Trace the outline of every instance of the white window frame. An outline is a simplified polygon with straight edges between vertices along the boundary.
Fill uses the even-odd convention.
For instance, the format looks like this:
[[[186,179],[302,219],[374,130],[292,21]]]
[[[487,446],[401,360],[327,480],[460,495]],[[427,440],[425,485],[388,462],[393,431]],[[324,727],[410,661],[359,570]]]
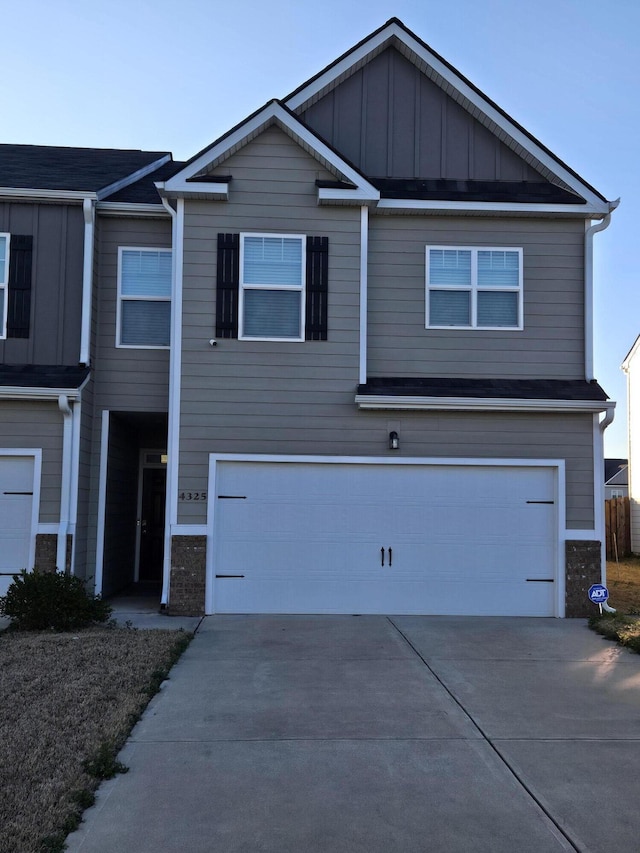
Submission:
[[[2,315],[0,318],[0,340],[7,340],[7,334],[8,305],[9,295],[9,280],[10,252],[11,236],[9,232],[0,232],[0,239],[4,238],[6,241],[6,247],[4,277],[0,277],[0,291],[4,294]]]
[[[172,254],[172,249],[168,247],[154,247],[120,246],[118,250],[117,277],[116,335],[116,348],[149,350],[153,349],[162,350],[170,350],[170,344],[164,345],[126,344],[121,343],[121,321],[122,311],[121,307],[123,301],[172,302],[172,296],[167,297],[157,296],[131,296],[122,294],[122,260],[125,252],[148,252],[152,253],[165,252]]]
[[[305,341],[306,291],[306,235],[274,232],[241,232],[240,237],[239,280],[238,318],[238,340],[251,341],[300,342]],[[244,284],[244,246],[246,237],[289,239],[297,239],[301,244],[301,282],[299,286],[270,284]],[[260,290],[279,290],[300,292],[300,324],[298,337],[282,337],[250,336],[244,334],[244,292],[249,289]]]
[[[426,268],[425,275],[426,283],[425,328],[429,330],[438,329],[454,331],[484,330],[506,332],[520,331],[524,330],[523,259],[523,251],[522,247],[470,246],[446,245],[426,245],[425,260]],[[471,255],[471,282],[469,286],[434,284],[430,283],[430,254],[431,250],[458,251],[469,251]],[[518,256],[518,287],[508,287],[478,286],[478,255],[480,251],[495,252],[516,252]],[[469,325],[430,325],[430,290],[450,290],[456,292],[465,291],[471,294],[470,302],[471,316]],[[478,292],[513,292],[518,293],[518,312],[517,325],[511,326],[492,326],[478,325],[477,318],[477,296]]]

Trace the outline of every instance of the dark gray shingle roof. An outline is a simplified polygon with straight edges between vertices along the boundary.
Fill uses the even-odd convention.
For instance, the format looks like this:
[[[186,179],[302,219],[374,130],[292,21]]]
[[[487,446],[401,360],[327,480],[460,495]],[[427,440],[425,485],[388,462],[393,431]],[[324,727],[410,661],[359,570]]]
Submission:
[[[601,402],[609,398],[596,381],[590,382],[580,380],[528,379],[522,379],[420,378],[369,378],[366,384],[358,386],[358,395],[418,396],[431,397],[469,397],[474,398],[585,401]]]
[[[80,366],[21,365],[0,365],[0,387],[45,388],[76,389],[80,387],[89,373],[89,368]]]
[[[185,165],[181,162],[170,161],[134,183],[103,199],[109,202],[155,204],[162,204],[155,186],[155,182],[163,181],[174,175]]]
[[[135,150],[102,149],[0,144],[0,187],[96,192],[116,182],[166,156],[171,156],[169,152],[151,152]]]

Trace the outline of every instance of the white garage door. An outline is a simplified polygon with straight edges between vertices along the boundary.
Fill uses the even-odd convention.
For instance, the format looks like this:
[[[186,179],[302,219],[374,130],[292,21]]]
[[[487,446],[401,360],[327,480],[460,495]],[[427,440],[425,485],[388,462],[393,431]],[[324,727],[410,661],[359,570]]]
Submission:
[[[557,515],[555,473],[553,468],[443,465],[397,465],[218,461],[217,465],[213,541],[213,611],[221,613],[344,613],[554,615],[557,553]]]
[[[0,595],[4,595],[12,579],[12,575],[24,568],[30,569],[30,553],[33,501],[34,475],[34,458],[25,456],[0,457]]]

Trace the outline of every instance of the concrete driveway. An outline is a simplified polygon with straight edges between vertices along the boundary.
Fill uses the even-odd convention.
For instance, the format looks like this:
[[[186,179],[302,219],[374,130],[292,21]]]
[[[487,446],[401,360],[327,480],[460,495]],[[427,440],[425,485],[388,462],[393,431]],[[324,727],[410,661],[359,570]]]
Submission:
[[[576,620],[439,617],[285,617],[217,616],[203,620],[195,639],[134,731],[121,757],[131,771],[103,785],[80,830],[68,838],[69,850],[96,853],[240,852],[449,853],[554,853],[558,851],[637,851],[640,845],[640,658],[604,641]]]

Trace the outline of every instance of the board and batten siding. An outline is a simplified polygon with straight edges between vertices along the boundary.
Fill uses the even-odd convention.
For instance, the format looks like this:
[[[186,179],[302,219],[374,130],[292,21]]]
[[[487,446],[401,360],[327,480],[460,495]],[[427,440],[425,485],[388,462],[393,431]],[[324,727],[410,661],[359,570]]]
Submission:
[[[385,216],[370,217],[369,260],[368,350],[368,376],[422,376],[584,379],[584,222],[580,220],[481,219],[470,217]],[[426,283],[426,245],[506,247],[523,248],[524,330],[425,329]]]
[[[0,448],[19,449],[42,449],[42,469],[39,516],[39,523],[57,523],[60,518],[60,489],[62,468],[63,418],[56,402],[16,401],[2,400],[0,404]]]
[[[171,249],[171,219],[149,219],[126,217],[98,216],[96,250],[97,285],[94,291],[97,295],[95,309],[94,390],[96,411],[105,410],[152,412],[167,412],[168,406],[169,349],[116,348],[117,274],[119,246],[143,247]]]
[[[83,258],[84,250],[84,219],[81,205],[24,203],[0,203],[0,232],[33,237],[31,311],[29,338],[16,338],[0,341],[0,364],[77,365],[80,357]]]
[[[510,149],[399,52],[391,46],[311,105],[298,111],[300,118],[320,136],[368,176],[375,177],[525,181],[545,181],[542,176]]]

